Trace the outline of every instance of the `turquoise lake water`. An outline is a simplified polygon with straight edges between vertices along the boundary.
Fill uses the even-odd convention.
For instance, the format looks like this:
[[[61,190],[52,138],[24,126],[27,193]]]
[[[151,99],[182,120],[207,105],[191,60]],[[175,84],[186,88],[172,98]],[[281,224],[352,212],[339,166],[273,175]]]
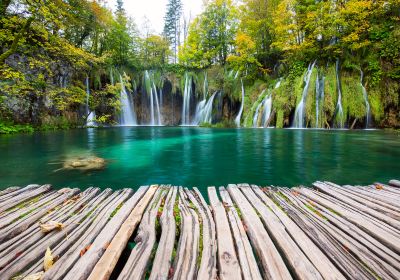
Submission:
[[[190,187],[197,186],[204,190],[206,186],[215,186],[246,182],[263,186],[268,185],[293,186],[301,184],[308,185],[317,180],[329,180],[341,184],[367,184],[377,181],[386,182],[390,179],[400,178],[400,134],[386,131],[364,131],[268,129],[216,129],[185,127],[116,127],[112,128],[84,129],[8,136],[0,136],[0,188],[17,185],[22,186],[32,183],[42,184],[49,183],[58,188],[67,186],[85,188],[90,186],[118,188],[127,187],[136,188],[141,185],[156,184],[170,184]],[[107,159],[107,165],[104,170],[88,172],[73,170],[60,170],[65,159],[82,155],[93,155]]]

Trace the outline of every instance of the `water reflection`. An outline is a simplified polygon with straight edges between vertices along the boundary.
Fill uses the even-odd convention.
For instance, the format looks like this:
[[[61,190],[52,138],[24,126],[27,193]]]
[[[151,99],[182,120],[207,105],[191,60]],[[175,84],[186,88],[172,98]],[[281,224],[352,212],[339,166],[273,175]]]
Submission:
[[[141,185],[160,183],[189,186],[200,186],[204,191],[206,186],[245,182],[263,185],[282,185],[309,184],[316,180],[331,180],[340,183],[362,184],[391,179],[399,176],[400,164],[400,138],[398,134],[379,131],[340,131],[261,129],[217,129],[182,127],[177,128],[159,127],[119,127],[119,128],[76,130],[28,135],[16,135],[9,137],[0,137],[0,188],[12,185],[25,185],[31,183],[51,183],[59,187],[70,186],[83,187],[92,186],[120,188],[128,186],[136,188]],[[80,172],[73,170],[62,170],[54,174],[54,170],[63,166],[56,166],[68,155],[74,154],[81,155],[86,153],[107,159],[107,166],[104,170],[91,172]]]

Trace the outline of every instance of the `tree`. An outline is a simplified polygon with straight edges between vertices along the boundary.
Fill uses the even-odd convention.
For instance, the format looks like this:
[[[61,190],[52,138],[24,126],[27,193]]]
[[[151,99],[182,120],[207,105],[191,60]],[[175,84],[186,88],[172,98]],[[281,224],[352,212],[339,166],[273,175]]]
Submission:
[[[175,64],[177,61],[177,54],[178,48],[180,44],[180,30],[181,28],[180,23],[182,12],[182,5],[181,0],[169,0],[167,7],[167,11],[163,21],[165,21],[163,34],[172,46],[173,53],[174,55],[173,59]]]
[[[189,29],[188,39],[186,41],[183,47],[181,48],[179,57],[181,58],[184,65],[190,65],[200,67],[206,67],[213,64],[225,65],[228,55],[233,52],[236,33],[238,25],[238,13],[237,9],[231,0],[214,0],[209,2],[204,12],[194,20]]]

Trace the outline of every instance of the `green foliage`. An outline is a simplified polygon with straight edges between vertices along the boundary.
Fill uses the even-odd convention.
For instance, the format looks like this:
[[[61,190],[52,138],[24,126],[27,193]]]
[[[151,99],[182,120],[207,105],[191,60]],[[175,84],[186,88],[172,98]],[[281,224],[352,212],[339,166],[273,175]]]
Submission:
[[[224,66],[234,44],[234,40],[236,33],[238,23],[237,16],[237,9],[231,0],[211,0],[207,4],[203,13],[193,21],[189,28],[189,36],[180,50],[179,57],[180,62],[188,67],[203,68],[211,65],[216,62]]]
[[[32,133],[34,130],[32,126],[30,125],[24,125],[5,123],[1,123],[0,121],[0,134],[5,134],[24,133]]]

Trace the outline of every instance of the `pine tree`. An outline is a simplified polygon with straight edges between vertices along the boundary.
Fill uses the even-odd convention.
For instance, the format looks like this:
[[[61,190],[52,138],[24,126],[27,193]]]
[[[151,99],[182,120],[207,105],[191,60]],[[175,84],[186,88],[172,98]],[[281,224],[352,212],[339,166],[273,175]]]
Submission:
[[[124,14],[125,10],[124,12],[123,4],[123,0],[117,0],[117,5],[116,3],[117,7],[117,11],[116,9],[117,14]]]
[[[163,35],[168,41],[171,45],[173,51],[174,59],[174,63],[178,62],[177,61],[177,54],[178,48],[180,44],[180,21],[182,13],[182,4],[181,0],[169,0],[167,7],[167,11],[163,21],[165,21]]]

